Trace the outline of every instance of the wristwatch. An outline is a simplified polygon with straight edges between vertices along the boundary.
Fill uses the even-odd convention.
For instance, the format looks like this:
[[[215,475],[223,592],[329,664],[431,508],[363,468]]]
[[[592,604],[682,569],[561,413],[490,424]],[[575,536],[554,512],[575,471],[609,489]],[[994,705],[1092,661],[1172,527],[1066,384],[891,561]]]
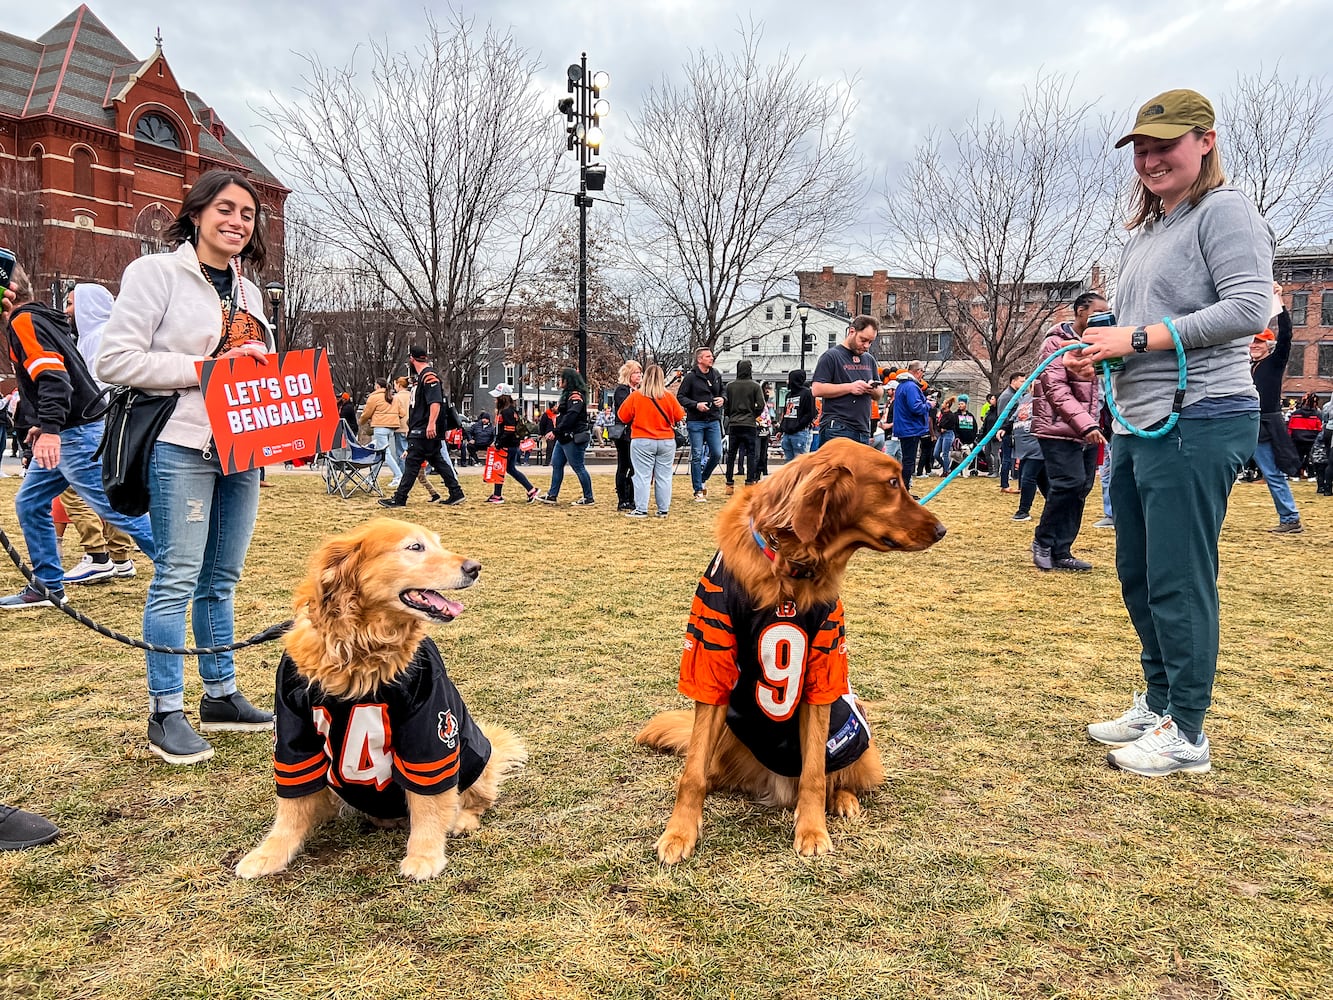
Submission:
[[[1145,327],[1140,326],[1134,329],[1131,338],[1131,343],[1133,350],[1137,353],[1143,353],[1147,351],[1147,336]]]

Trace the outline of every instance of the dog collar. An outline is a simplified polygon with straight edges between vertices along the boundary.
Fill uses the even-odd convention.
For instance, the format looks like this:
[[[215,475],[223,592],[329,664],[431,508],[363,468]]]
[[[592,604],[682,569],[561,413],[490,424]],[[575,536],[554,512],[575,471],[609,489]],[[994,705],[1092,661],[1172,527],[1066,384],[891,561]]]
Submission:
[[[749,525],[752,536],[766,557],[776,564],[780,551],[776,542],[761,534],[757,529],[752,518]],[[790,569],[790,574],[793,578],[804,579],[813,578],[815,574],[813,569],[807,566],[801,566],[783,557]]]

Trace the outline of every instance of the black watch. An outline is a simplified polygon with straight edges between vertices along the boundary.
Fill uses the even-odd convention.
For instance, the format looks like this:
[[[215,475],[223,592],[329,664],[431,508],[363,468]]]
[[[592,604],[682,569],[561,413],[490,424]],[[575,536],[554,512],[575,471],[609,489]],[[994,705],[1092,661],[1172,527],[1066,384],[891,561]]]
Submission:
[[[1133,350],[1137,353],[1143,353],[1147,351],[1147,336],[1145,327],[1140,326],[1134,329],[1131,338],[1131,343]]]

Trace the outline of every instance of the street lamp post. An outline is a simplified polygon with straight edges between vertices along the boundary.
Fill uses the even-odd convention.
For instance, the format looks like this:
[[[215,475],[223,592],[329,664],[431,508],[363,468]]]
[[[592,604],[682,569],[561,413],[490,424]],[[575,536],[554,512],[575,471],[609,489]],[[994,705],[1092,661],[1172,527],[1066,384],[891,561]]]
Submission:
[[[285,333],[283,326],[282,303],[285,292],[285,285],[279,281],[274,281],[266,284],[265,289],[272,307],[272,320],[275,332],[275,340],[278,352],[283,354],[286,350]]]
[[[565,115],[567,122],[567,150],[572,151],[577,147],[580,172],[579,192],[574,195],[575,204],[579,211],[578,336],[579,372],[586,377],[587,371],[587,212],[593,200],[587,192],[604,190],[606,169],[603,165],[591,162],[599,155],[603,134],[600,122],[610,111],[610,104],[599,95],[609,84],[609,75],[602,70],[589,74],[586,53],[582,53],[580,63],[569,65],[567,72],[567,92],[572,95],[558,102],[558,110]]]
[[[806,362],[807,341],[806,334],[806,328],[808,316],[811,308],[807,302],[802,301],[797,304],[797,312],[801,325],[801,357],[800,368],[804,373]]]

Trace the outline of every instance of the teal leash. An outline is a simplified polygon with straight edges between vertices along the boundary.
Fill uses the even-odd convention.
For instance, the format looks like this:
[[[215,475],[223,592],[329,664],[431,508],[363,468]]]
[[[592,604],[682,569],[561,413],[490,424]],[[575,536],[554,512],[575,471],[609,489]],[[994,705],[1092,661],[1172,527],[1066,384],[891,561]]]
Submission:
[[[1113,418],[1135,436],[1147,439],[1160,438],[1168,434],[1178,421],[1182,410],[1187,380],[1186,360],[1183,346],[1176,326],[1170,318],[1164,317],[1163,321],[1171,334],[1177,358],[1178,380],[1171,413],[1161,426],[1150,430],[1144,430],[1136,427],[1123,417],[1114,399],[1109,365],[1104,362],[1099,364],[1103,383],[1104,396]],[[1046,368],[1062,355],[1085,346],[1082,342],[1073,342],[1052,353],[1027,377],[986,434],[975,444],[967,456],[939,483],[918,502],[924,506],[976,461],[985,446],[993,439],[1029,388]]]

